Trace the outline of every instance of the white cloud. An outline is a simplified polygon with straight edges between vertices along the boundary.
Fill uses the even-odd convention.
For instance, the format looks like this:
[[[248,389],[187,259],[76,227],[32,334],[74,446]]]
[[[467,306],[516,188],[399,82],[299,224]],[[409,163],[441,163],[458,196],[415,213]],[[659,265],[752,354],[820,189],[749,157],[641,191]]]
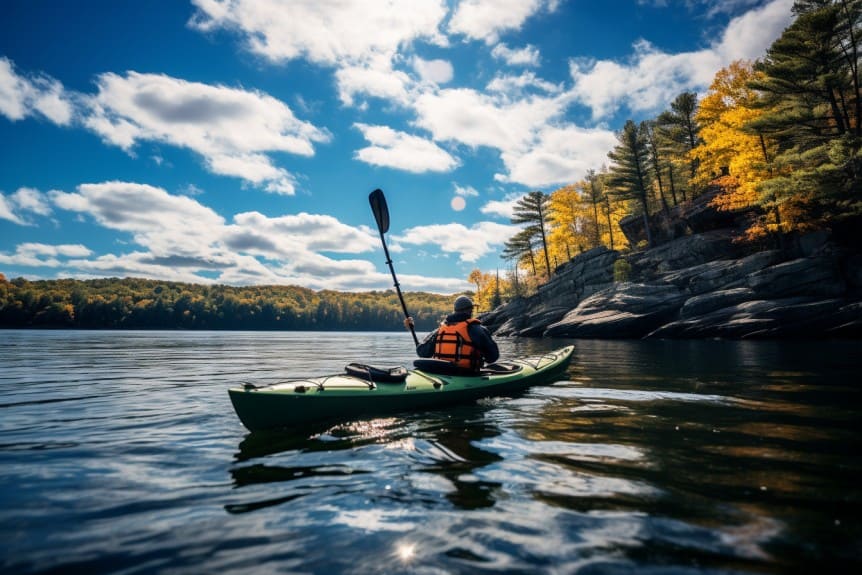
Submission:
[[[538,91],[550,94],[560,93],[563,89],[563,85],[556,85],[538,78],[533,72],[525,72],[517,76],[511,75],[499,75],[494,77],[490,83],[486,86],[486,91],[503,94],[512,97],[516,95],[522,95]]]
[[[340,101],[347,106],[355,105],[357,96],[365,96],[379,98],[406,105],[410,101],[409,91],[414,82],[405,72],[393,69],[391,55],[373,55],[358,63],[344,63],[335,73],[339,94]]]
[[[12,201],[22,210],[28,211],[42,216],[46,216],[50,215],[52,211],[44,194],[38,190],[33,188],[23,187],[17,190],[11,197]]]
[[[156,256],[177,256],[203,258],[213,255],[212,244],[224,222],[223,218],[209,208],[186,196],[171,195],[163,189],[144,184],[114,181],[96,184],[81,184],[76,193],[52,192],[51,197],[55,205],[63,209],[91,215],[99,224],[107,228],[131,233],[138,244],[147,247]]]
[[[356,158],[368,164],[404,170],[415,173],[450,171],[459,165],[459,161],[433,142],[422,138],[397,131],[385,126],[373,126],[359,123],[355,125],[372,146],[360,149],[356,153]]]
[[[342,223],[332,216],[302,213],[271,218],[256,212],[248,212],[234,215],[234,224],[227,227],[224,242],[233,250],[260,255],[274,259],[295,257],[299,251],[320,252],[355,253],[369,252],[379,248],[379,239],[376,233],[366,226],[354,227]]]
[[[575,181],[584,177],[587,171],[607,161],[607,151],[613,148],[617,141],[614,132],[603,129],[586,129],[571,125],[560,127],[545,126],[541,129],[534,144],[525,150],[503,151],[502,158],[507,169],[507,174],[496,174],[495,179],[502,182],[522,184],[529,187],[540,187]]]
[[[558,2],[539,0],[461,0],[449,24],[448,31],[454,34],[462,34],[471,39],[484,40],[488,45],[496,42],[500,34],[507,31],[519,29],[527,19],[543,8],[553,12]]]
[[[54,79],[44,75],[34,75],[28,78],[16,73],[13,62],[7,58],[0,56],[0,113],[14,122],[32,116],[41,116],[58,125],[69,125],[73,118],[73,107],[70,101],[70,96],[65,91],[61,83]]]
[[[413,67],[423,82],[440,85],[447,83],[453,79],[454,71],[451,63],[443,59],[427,60],[416,57],[413,60]]]
[[[99,93],[86,99],[89,112],[83,123],[110,143],[129,151],[139,141],[152,141],[189,149],[203,156],[210,170],[218,174],[238,177],[256,185],[263,185],[268,192],[294,194],[294,179],[287,171],[274,165],[266,152],[285,152],[305,156],[314,155],[314,143],[329,141],[330,137],[326,131],[296,118],[286,104],[261,92],[189,82],[163,75],[128,72],[125,77],[110,73],[98,76]]]
[[[490,222],[480,222],[469,227],[456,223],[421,226],[410,228],[395,238],[400,242],[415,245],[424,245],[429,244],[438,246],[441,250],[447,253],[457,253],[461,262],[473,262],[493,251],[495,246],[501,245],[520,229],[518,227]]]
[[[4,195],[0,194],[0,219],[4,219],[19,225],[27,225],[27,222],[14,213],[12,201],[7,199]]]
[[[0,251],[0,264],[30,267],[59,267],[68,262],[63,262],[59,258],[69,258],[89,256],[92,251],[80,244],[69,244],[53,245],[31,242],[19,244],[14,254],[7,254]]]
[[[792,0],[774,0],[768,4],[732,19],[719,41],[707,49],[670,55],[658,49],[644,39],[635,44],[634,53],[627,63],[607,60],[574,59],[569,63],[573,86],[570,93],[577,101],[592,109],[593,117],[597,120],[611,115],[623,106],[634,112],[654,112],[664,107],[681,92],[706,88],[720,69],[736,59],[754,59],[763,56],[766,49],[792,21]]]
[[[27,212],[43,216],[47,216],[51,214],[51,209],[43,193],[33,188],[22,187],[8,197],[0,193],[0,219],[4,219],[20,225],[30,226],[32,222],[25,218],[23,213]]]
[[[496,58],[502,60],[511,66],[538,66],[540,58],[539,50],[531,45],[518,49],[509,48],[505,43],[500,43],[493,48],[491,55]]]
[[[131,182],[106,182],[97,184],[81,184],[73,194],[55,191],[48,194],[56,207],[90,216],[103,227],[128,233],[137,248],[127,253],[105,253],[94,256],[86,247],[78,245],[48,246],[32,243],[19,245],[14,255],[0,253],[0,263],[25,266],[60,267],[71,270],[74,276],[140,276],[177,281],[242,285],[277,284],[294,284],[316,289],[360,290],[385,288],[391,286],[391,276],[364,259],[330,257],[324,254],[357,254],[379,251],[379,238],[376,231],[366,226],[349,226],[328,215],[301,213],[270,218],[256,211],[235,214],[230,223],[208,207],[187,196],[171,194],[161,188]],[[467,288],[463,279],[404,275],[401,280],[411,289],[452,293]]]
[[[487,215],[491,215],[501,217],[507,219],[511,219],[514,213],[515,204],[523,197],[523,194],[510,194],[503,200],[493,200],[488,202],[480,208],[481,212]]]
[[[472,147],[485,146],[504,150],[523,146],[529,142],[536,127],[544,125],[562,113],[563,107],[561,100],[535,97],[511,100],[501,95],[492,96],[468,89],[448,89],[433,93],[427,93],[417,99],[415,106],[418,116],[417,125],[430,131],[436,141],[452,140]]]
[[[477,197],[479,194],[477,190],[471,186],[461,186],[456,184],[454,192],[457,196],[468,197]]]
[[[361,62],[374,55],[385,54],[394,55],[401,47],[420,39],[442,45],[447,42],[437,29],[447,13],[443,0],[342,0],[335,2],[321,2],[317,0],[294,0],[287,2],[252,0],[234,0],[230,2],[215,0],[192,0],[198,9],[189,25],[203,31],[226,29],[237,32],[244,37],[249,50],[274,62],[279,62],[303,58],[315,63],[336,66],[346,62]]]
[[[720,42],[715,48],[722,60],[722,67],[737,59],[752,59],[761,58],[772,43],[792,21],[791,9],[793,4],[793,0],[775,0],[765,5],[754,9],[735,18],[730,22],[723,35]],[[743,0],[742,5],[751,4],[753,0]],[[718,1],[717,5],[723,4]]]

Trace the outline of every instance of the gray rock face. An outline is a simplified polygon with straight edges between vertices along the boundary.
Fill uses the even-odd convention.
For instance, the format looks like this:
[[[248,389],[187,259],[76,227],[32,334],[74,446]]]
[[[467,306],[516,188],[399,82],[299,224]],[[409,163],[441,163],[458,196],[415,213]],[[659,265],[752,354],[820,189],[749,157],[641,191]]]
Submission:
[[[685,297],[675,286],[622,283],[614,285],[591,296],[583,301],[558,322],[550,325],[543,334],[552,337],[627,339],[640,337],[656,328],[676,315]]]
[[[830,243],[828,234],[822,231],[799,239],[796,251],[787,254],[774,249],[744,254],[729,230],[713,230],[676,239],[656,248],[624,256],[631,266],[631,282],[613,283],[614,262],[623,255],[604,248],[591,249],[558,268],[553,279],[530,298],[519,298],[482,317],[496,335],[540,336],[578,338],[763,338],[862,337],[862,255]]]

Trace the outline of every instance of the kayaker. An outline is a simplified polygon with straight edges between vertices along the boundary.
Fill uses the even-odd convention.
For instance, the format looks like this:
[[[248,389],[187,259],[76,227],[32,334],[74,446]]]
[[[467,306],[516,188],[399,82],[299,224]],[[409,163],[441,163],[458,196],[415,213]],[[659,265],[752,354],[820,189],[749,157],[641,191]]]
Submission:
[[[461,295],[454,302],[454,313],[447,316],[438,329],[430,333],[416,348],[419,357],[439,359],[452,362],[456,366],[478,372],[484,364],[494,363],[499,357],[499,348],[488,331],[478,319],[472,317],[474,305],[469,297]],[[404,321],[405,328],[409,329],[414,326],[413,317],[407,317]]]

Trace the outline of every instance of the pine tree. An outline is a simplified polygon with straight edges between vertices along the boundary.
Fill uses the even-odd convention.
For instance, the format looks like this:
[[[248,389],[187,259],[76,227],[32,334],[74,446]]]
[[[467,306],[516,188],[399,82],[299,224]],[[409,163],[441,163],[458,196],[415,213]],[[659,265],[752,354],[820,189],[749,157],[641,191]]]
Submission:
[[[693,92],[682,92],[670,105],[670,109],[660,114],[656,120],[656,125],[660,137],[666,140],[667,151],[674,157],[687,160],[688,167],[689,187],[694,178],[697,168],[697,160],[689,155],[700,144],[699,126],[696,120],[697,104],[697,95]],[[683,201],[686,201],[685,186],[680,188]],[[671,184],[675,194],[676,185]],[[672,171],[669,178],[673,178]]]
[[[611,188],[610,193],[618,200],[635,201],[639,206],[643,218],[648,247],[653,247],[652,235],[649,224],[649,208],[648,199],[650,182],[648,173],[649,155],[646,133],[646,124],[642,123],[638,127],[632,120],[628,120],[621,131],[617,135],[619,143],[608,155],[612,162],[609,169],[608,184]]]
[[[862,0],[809,0],[793,5],[798,17],[770,47],[765,58],[756,67],[760,75],[750,85],[762,95],[762,115],[748,124],[749,128],[778,142],[778,151],[773,160],[773,176],[762,184],[762,197],[776,204],[785,217],[773,224],[781,231],[826,225],[832,219],[850,213],[862,213],[862,172],[860,111],[859,42],[861,31]]]
[[[513,215],[511,219],[511,224],[526,224],[533,235],[540,238],[546,266],[547,278],[551,277],[550,262],[548,252],[547,229],[549,221],[548,212],[549,196],[540,191],[533,191],[522,197],[515,205]]]

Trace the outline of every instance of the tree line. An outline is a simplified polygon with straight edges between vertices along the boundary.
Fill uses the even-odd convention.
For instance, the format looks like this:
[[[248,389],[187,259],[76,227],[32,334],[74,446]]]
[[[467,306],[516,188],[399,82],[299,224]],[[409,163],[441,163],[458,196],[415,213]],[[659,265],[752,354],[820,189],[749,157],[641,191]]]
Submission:
[[[236,287],[221,285],[204,285],[133,278],[82,280],[69,279],[29,281],[20,277],[9,281],[0,273],[0,327],[4,328],[159,329],[379,331],[403,330],[403,314],[395,291],[347,292],[317,291],[295,286],[266,286]],[[418,331],[432,331],[450,310],[454,297],[420,292],[407,292],[405,299]]]
[[[736,61],[717,73],[704,97],[685,91],[655,118],[639,122],[628,120],[617,135],[617,143],[608,155],[608,164],[588,170],[585,178],[547,194],[539,191],[530,192],[517,202],[511,222],[524,227],[503,246],[502,258],[512,263],[505,278],[475,270],[471,274],[480,306],[488,307],[502,293],[508,297],[525,294],[550,278],[553,268],[582,252],[601,245],[613,249],[653,246],[656,242],[651,215],[670,211],[710,190],[720,190],[710,202],[718,210],[747,212],[750,222],[739,238],[744,241],[770,242],[781,248],[788,234],[827,228],[843,219],[862,215],[862,103],[859,67],[862,14],[862,0],[797,0],[792,8],[796,18],[759,61]],[[620,227],[621,220],[642,219],[643,237],[635,247]]]

